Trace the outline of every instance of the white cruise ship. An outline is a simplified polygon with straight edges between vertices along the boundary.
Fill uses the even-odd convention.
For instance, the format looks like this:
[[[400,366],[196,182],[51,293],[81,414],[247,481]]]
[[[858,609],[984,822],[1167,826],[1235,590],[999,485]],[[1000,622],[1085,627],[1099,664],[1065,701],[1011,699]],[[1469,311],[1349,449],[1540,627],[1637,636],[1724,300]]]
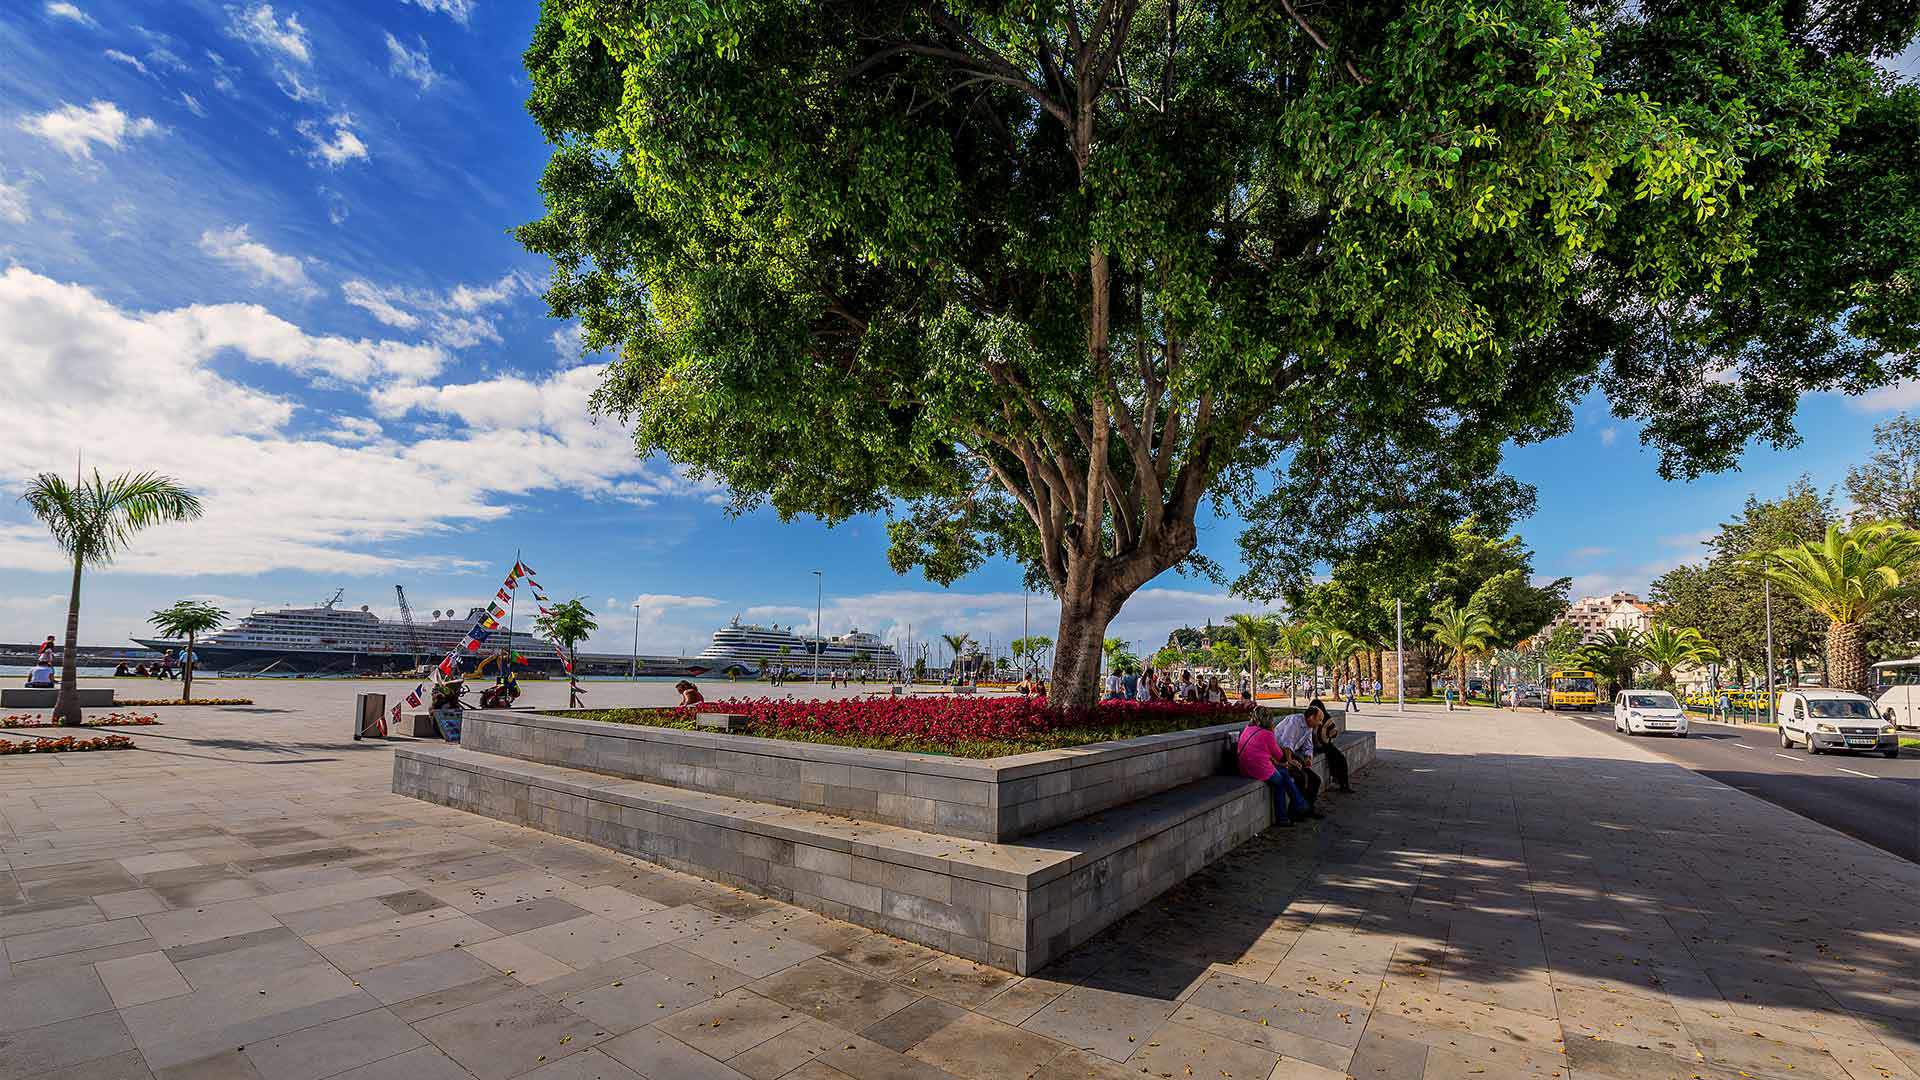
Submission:
[[[477,606],[460,615],[450,608],[416,623],[410,635],[405,623],[384,621],[365,606],[355,609],[337,607],[341,593],[317,606],[252,612],[230,627],[199,638],[194,645],[199,664],[206,668],[232,672],[338,673],[398,671],[410,669],[416,661],[430,666],[459,646],[484,609]],[[559,667],[556,648],[520,628],[509,637],[504,628],[496,630],[480,650],[463,655],[482,658],[509,646],[542,671]],[[151,649],[181,649],[183,642],[157,639],[134,639]]]
[[[715,631],[710,644],[699,658],[719,669],[733,662],[755,667],[782,666],[798,670],[812,667],[817,644],[820,665],[825,668],[852,668],[897,669],[902,665],[893,647],[875,635],[854,629],[844,634],[822,638],[794,633],[791,628],[743,624],[737,616],[728,624]]]

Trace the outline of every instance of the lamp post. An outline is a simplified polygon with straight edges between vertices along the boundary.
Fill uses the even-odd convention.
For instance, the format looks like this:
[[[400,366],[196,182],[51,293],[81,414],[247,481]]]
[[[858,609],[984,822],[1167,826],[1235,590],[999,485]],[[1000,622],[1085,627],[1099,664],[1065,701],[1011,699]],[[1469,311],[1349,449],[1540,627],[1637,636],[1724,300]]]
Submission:
[[[1765,685],[1768,721],[1777,725],[1778,721],[1775,694],[1774,695],[1775,666],[1772,611],[1771,604],[1770,579],[1763,577],[1763,593],[1765,609],[1765,633],[1767,660],[1767,669]]]
[[[630,680],[637,680],[637,643],[641,604],[637,599],[632,605],[634,612],[634,634],[632,644],[632,655],[630,663]]]
[[[816,569],[811,572],[816,578],[817,587],[815,639],[814,644],[814,662],[813,681],[817,684],[819,680],[822,642],[821,633],[821,613],[823,605],[823,571]]]
[[[1402,601],[1396,598],[1396,689],[1397,711],[1404,713],[1405,707],[1404,656],[1403,643],[1403,618]]]

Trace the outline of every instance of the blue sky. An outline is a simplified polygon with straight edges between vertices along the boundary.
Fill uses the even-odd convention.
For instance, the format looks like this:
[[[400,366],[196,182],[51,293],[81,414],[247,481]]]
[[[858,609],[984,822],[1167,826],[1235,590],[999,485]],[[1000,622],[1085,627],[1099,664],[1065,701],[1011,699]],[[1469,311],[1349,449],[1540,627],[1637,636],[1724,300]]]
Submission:
[[[946,591],[887,569],[883,522],[781,524],[770,513],[728,519],[715,495],[662,462],[637,460],[617,426],[593,423],[584,406],[599,369],[537,297],[544,269],[506,231],[540,213],[535,184],[547,152],[522,106],[527,84],[519,63],[535,5],[503,0],[381,0],[323,4],[18,0],[0,11],[0,352],[14,400],[0,448],[0,488],[13,495],[38,470],[72,468],[77,452],[103,469],[162,468],[206,495],[205,520],[147,534],[114,570],[88,575],[82,637],[107,644],[141,631],[145,614],[182,596],[212,597],[234,611],[318,599],[344,586],[349,603],[391,612],[396,581],[421,611],[478,602],[521,550],[553,594],[584,596],[605,615],[591,648],[625,652],[635,637],[644,651],[695,651],[725,617],[811,622],[815,567],[826,571],[826,628],[1007,637],[1021,632],[1023,603],[1014,570],[993,565]],[[1820,396],[1802,402],[1803,446],[1789,453],[1752,452],[1742,471],[1683,486],[1660,482],[1635,430],[1614,424],[1600,399],[1583,402],[1573,434],[1513,453],[1511,470],[1540,487],[1540,511],[1520,527],[1546,575],[1573,575],[1582,594],[1632,588],[1697,551],[1698,537],[1754,493],[1775,494],[1801,472],[1833,484],[1870,442],[1871,423],[1920,397],[1905,387],[1859,402]],[[40,529],[11,497],[0,501],[0,640],[32,639],[59,628],[67,579]],[[1169,576],[1135,598],[1115,625],[1118,636],[1157,643],[1171,626],[1247,608],[1208,584]],[[1202,549],[1233,567],[1235,523],[1205,525]],[[1052,607],[1036,600],[1031,625],[1051,633]]]

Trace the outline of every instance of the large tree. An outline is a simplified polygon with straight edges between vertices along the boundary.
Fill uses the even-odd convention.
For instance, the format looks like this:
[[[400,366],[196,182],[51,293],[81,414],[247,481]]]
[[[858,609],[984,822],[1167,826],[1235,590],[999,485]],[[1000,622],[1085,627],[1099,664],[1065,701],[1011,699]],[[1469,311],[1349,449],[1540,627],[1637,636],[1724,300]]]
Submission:
[[[632,424],[637,446],[726,484],[737,506],[827,518],[888,511],[893,565],[949,583],[996,555],[1016,559],[1060,600],[1054,694],[1067,707],[1093,703],[1104,628],[1132,593],[1169,568],[1198,567],[1196,512],[1210,498],[1282,533],[1266,550],[1292,565],[1374,542],[1412,516],[1446,524],[1524,503],[1525,492],[1496,475],[1502,445],[1566,431],[1572,401],[1599,378],[1678,470],[1729,465],[1755,425],[1782,441],[1800,388],[1868,385],[1910,373],[1916,239],[1905,227],[1918,111],[1866,58],[1898,52],[1914,34],[1912,5],[1759,7],[1748,0],[1620,5],[1552,0],[1438,0],[1331,8],[1170,0],[859,0],[545,0],[529,51],[530,110],[556,148],[541,183],[547,214],[518,235],[554,261],[550,308],[581,323],[588,346],[616,351],[595,407]]]
[[[1746,560],[1755,554],[1822,538],[1828,525],[1837,518],[1831,498],[1803,477],[1791,484],[1783,497],[1767,501],[1750,495],[1740,514],[1721,524],[1705,542],[1708,556],[1704,563],[1685,564],[1660,576],[1651,584],[1650,595],[1664,622],[1694,627],[1727,660],[1751,670],[1765,670],[1768,599],[1760,577]],[[1823,662],[1827,621],[1794,594],[1778,588],[1771,590],[1772,622],[1776,657],[1796,668],[1801,661]]]

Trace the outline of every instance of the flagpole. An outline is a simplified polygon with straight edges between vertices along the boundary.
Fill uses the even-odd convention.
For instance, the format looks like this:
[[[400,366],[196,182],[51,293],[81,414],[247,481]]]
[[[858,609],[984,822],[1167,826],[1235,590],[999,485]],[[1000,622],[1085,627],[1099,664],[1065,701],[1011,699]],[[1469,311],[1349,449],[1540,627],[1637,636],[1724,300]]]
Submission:
[[[508,589],[510,607],[507,625],[506,659],[498,679],[500,683],[506,682],[510,674],[510,670],[514,661],[513,640],[513,629],[514,615],[517,609],[517,573],[521,565],[521,551],[516,547],[515,563],[513,568],[515,587]]]

